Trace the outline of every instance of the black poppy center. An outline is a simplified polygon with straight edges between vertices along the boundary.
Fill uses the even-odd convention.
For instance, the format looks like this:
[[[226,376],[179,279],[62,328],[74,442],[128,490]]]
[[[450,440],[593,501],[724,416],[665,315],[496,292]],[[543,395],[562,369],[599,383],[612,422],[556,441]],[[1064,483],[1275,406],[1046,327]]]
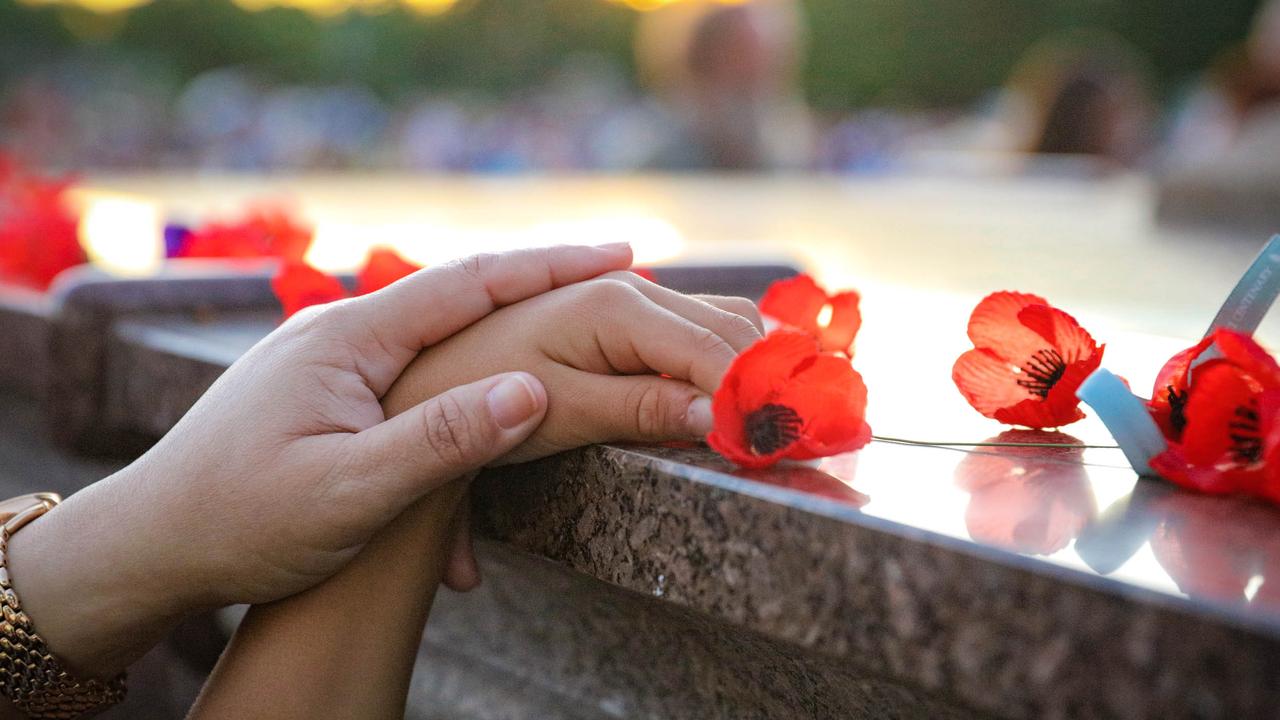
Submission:
[[[752,452],[757,455],[770,455],[790,445],[799,439],[803,421],[793,408],[777,404],[767,404],[745,417],[745,433]]]
[[[1261,460],[1263,452],[1263,445],[1259,415],[1256,400],[1250,399],[1249,404],[1235,409],[1232,421],[1228,424],[1229,436],[1231,443],[1230,452],[1235,460],[1242,463],[1254,463]]]
[[[1037,351],[1021,368],[1024,378],[1017,381],[1018,385],[1026,389],[1031,393],[1046,399],[1050,391],[1062,377],[1066,370],[1067,364],[1057,349],[1050,348]]]
[[[1185,412],[1186,404],[1188,395],[1187,391],[1179,392],[1171,385],[1167,387],[1167,400],[1170,407],[1170,415],[1169,422],[1175,434],[1175,438],[1180,438],[1186,426],[1187,422]]]

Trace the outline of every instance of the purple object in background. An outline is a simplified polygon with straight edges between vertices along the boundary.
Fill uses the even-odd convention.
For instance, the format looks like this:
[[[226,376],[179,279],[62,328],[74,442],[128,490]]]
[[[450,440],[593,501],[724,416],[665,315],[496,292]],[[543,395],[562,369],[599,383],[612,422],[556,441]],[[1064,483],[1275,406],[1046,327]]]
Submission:
[[[172,223],[168,223],[164,229],[165,257],[172,258],[177,256],[184,242],[191,233],[191,229],[183,225]]]

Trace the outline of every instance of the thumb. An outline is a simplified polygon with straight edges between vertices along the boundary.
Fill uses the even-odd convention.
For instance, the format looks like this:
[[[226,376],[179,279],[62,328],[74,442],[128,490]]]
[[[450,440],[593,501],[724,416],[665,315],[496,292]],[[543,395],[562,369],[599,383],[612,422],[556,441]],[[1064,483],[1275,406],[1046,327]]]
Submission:
[[[616,376],[582,372],[574,378],[575,393],[558,396],[552,419],[557,426],[557,437],[549,438],[551,445],[528,443],[502,459],[503,463],[524,462],[585,444],[620,441],[639,442],[660,442],[678,440],[700,440],[711,432],[713,424],[711,399],[696,386],[680,380],[652,375]],[[565,426],[573,429],[566,436]]]
[[[499,375],[455,388],[410,408],[391,418],[356,435],[357,465],[406,504],[448,481],[476,470],[516,447],[536,430],[546,413],[547,397],[542,383],[529,373],[517,372]]]

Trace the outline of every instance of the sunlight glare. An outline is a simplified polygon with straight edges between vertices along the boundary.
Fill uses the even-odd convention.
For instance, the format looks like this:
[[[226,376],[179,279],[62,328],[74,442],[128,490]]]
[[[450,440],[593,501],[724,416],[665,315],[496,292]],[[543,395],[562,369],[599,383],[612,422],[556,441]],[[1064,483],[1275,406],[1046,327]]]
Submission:
[[[669,261],[683,253],[686,243],[683,234],[670,222],[652,215],[636,213],[616,213],[585,218],[544,223],[536,226],[529,231],[530,245],[572,244],[595,245],[613,242],[629,242],[633,248],[635,264],[646,265]]]
[[[79,238],[93,264],[111,273],[127,276],[140,276],[154,274],[164,260],[163,226],[160,209],[155,202],[126,196],[101,194],[83,195],[84,209],[79,226]]]

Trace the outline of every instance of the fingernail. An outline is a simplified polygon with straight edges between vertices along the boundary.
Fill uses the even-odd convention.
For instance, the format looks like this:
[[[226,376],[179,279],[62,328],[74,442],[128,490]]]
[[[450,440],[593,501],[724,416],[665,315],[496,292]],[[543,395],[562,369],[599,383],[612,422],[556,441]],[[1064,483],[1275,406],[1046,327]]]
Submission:
[[[526,421],[538,411],[538,397],[522,375],[514,375],[502,380],[487,393],[486,400],[492,416],[499,426],[505,429],[510,429],[518,426]]]
[[[621,251],[630,249],[630,242],[613,242],[611,243],[605,243],[597,246],[598,248],[610,251]]]
[[[711,399],[705,396],[701,396],[694,399],[689,405],[686,415],[686,424],[691,435],[702,437],[707,435],[712,431],[713,423],[712,406]]]

